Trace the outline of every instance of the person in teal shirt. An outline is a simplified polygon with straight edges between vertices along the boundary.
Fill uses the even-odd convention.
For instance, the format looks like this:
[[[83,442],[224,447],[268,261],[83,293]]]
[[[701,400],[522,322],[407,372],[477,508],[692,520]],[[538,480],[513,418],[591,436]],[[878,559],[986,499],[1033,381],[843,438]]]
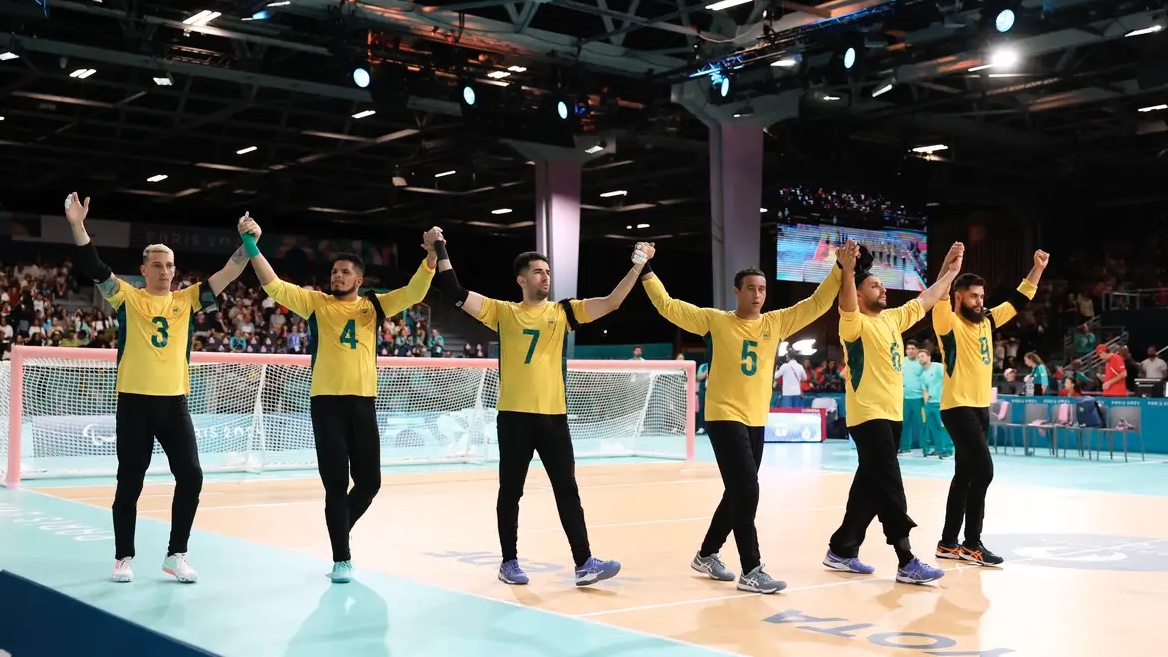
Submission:
[[[952,457],[954,452],[954,445],[941,420],[941,404],[943,385],[943,364],[931,362],[931,355],[926,349],[918,350],[918,360],[920,367],[924,406],[924,421],[921,442],[922,452],[925,457],[934,456],[944,459]]]
[[[904,393],[904,402],[903,423],[899,453],[904,454],[910,453],[915,444],[923,444],[924,409],[923,390],[921,379],[921,367],[918,361],[918,347],[914,341],[910,340],[905,343],[905,359],[903,367]]]

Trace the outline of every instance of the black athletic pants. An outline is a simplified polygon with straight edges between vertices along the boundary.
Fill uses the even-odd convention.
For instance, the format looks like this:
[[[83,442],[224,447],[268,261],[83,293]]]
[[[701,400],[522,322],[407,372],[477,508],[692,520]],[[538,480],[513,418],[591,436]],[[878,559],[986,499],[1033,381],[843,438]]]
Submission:
[[[849,493],[845,514],[841,525],[830,539],[829,547],[835,555],[845,558],[857,558],[868,527],[875,518],[879,517],[888,545],[894,545],[908,537],[911,529],[918,525],[907,514],[907,502],[897,455],[902,427],[902,422],[878,419],[851,426],[849,430],[856,445],[858,465]]]
[[[733,530],[743,573],[748,573],[760,565],[761,561],[755,520],[760,494],[758,473],[763,455],[765,428],[748,426],[735,421],[711,421],[706,424],[709,438],[724,485],[724,494],[714,514],[699,552],[700,556],[709,556],[719,551]]]
[[[168,459],[175,482],[173,497],[168,555],[187,551],[189,538],[198,506],[203,479],[198,453],[195,432],[185,396],[154,396],[124,393],[118,393],[116,411],[116,453],[118,462],[116,491],[112,511],[115,540],[115,559],[134,557],[137,505],[152,458],[155,439],[159,442]]]
[[[349,395],[319,395],[311,397],[310,408],[319,473],[325,490],[325,518],[332,548],[334,562],[351,561],[349,534],[359,518],[366,512],[381,487],[380,436],[376,413],[375,398]],[[354,487],[349,491],[350,471]]]
[[[955,468],[947,500],[945,521],[941,539],[945,543],[955,543],[964,520],[966,545],[977,546],[981,541],[987,490],[993,478],[993,461],[988,442],[989,420],[989,409],[977,407],[956,407],[940,411],[942,422],[952,439],[955,449]]]
[[[517,542],[519,507],[529,466],[535,453],[539,455],[551,485],[561,523],[568,540],[576,567],[583,565],[591,556],[586,524],[575,476],[574,452],[566,415],[550,415],[505,411],[499,411],[497,417],[497,430],[499,450],[499,488],[497,502],[497,523],[503,562],[517,559]]]

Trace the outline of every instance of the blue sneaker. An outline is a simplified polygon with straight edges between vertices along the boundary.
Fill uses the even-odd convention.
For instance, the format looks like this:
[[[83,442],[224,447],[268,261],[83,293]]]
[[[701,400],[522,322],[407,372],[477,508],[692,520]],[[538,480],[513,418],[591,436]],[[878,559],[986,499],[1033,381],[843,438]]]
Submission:
[[[529,583],[529,578],[521,568],[517,560],[511,560],[502,563],[498,573],[498,579],[505,583],[513,585],[525,585]]]
[[[335,583],[348,583],[352,581],[353,568],[350,560],[342,562],[335,562],[332,570],[330,574],[330,579]]]
[[[617,575],[621,569],[621,564],[615,560],[607,561],[597,559],[591,556],[584,564],[575,569],[576,579],[576,586],[581,587],[591,585],[601,581],[609,579]]]
[[[849,558],[840,557],[829,549],[826,554],[822,563],[829,568],[839,571],[860,574],[871,574],[876,570],[871,566],[860,561],[857,557]]]
[[[944,570],[928,565],[922,562],[917,558],[913,558],[910,562],[903,567],[898,569],[896,577],[896,581],[904,583],[919,584],[925,584],[942,578],[946,574]]]

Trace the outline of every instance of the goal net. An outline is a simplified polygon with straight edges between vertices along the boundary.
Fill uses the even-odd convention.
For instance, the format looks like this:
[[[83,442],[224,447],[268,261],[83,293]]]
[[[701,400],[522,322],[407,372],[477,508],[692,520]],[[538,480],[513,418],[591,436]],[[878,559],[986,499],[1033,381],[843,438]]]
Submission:
[[[116,475],[116,351],[54,347],[14,347],[11,361],[0,363],[0,428],[0,470],[11,487],[23,478],[107,476]],[[316,463],[309,408],[310,356],[195,352],[191,359],[191,390],[188,400],[204,471],[255,472],[284,469],[315,469]],[[499,379],[496,361],[484,359],[379,358],[377,406],[383,465],[490,462],[499,458],[495,422]],[[566,405],[577,459],[615,457],[692,459],[696,400],[694,363],[685,361],[616,361],[568,360]],[[164,454],[156,441],[150,473],[169,472]]]

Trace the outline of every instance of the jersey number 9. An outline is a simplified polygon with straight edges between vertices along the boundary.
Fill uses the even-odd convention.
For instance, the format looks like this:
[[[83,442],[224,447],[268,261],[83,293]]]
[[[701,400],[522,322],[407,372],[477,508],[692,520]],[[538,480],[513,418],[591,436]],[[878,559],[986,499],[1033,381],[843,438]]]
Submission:
[[[152,345],[157,348],[165,348],[169,340],[169,323],[165,317],[157,316],[151,320],[155,327],[155,331],[150,340]]]
[[[982,359],[982,363],[987,365],[991,363],[991,352],[989,346],[989,340],[983,336],[979,338],[979,353]]]

